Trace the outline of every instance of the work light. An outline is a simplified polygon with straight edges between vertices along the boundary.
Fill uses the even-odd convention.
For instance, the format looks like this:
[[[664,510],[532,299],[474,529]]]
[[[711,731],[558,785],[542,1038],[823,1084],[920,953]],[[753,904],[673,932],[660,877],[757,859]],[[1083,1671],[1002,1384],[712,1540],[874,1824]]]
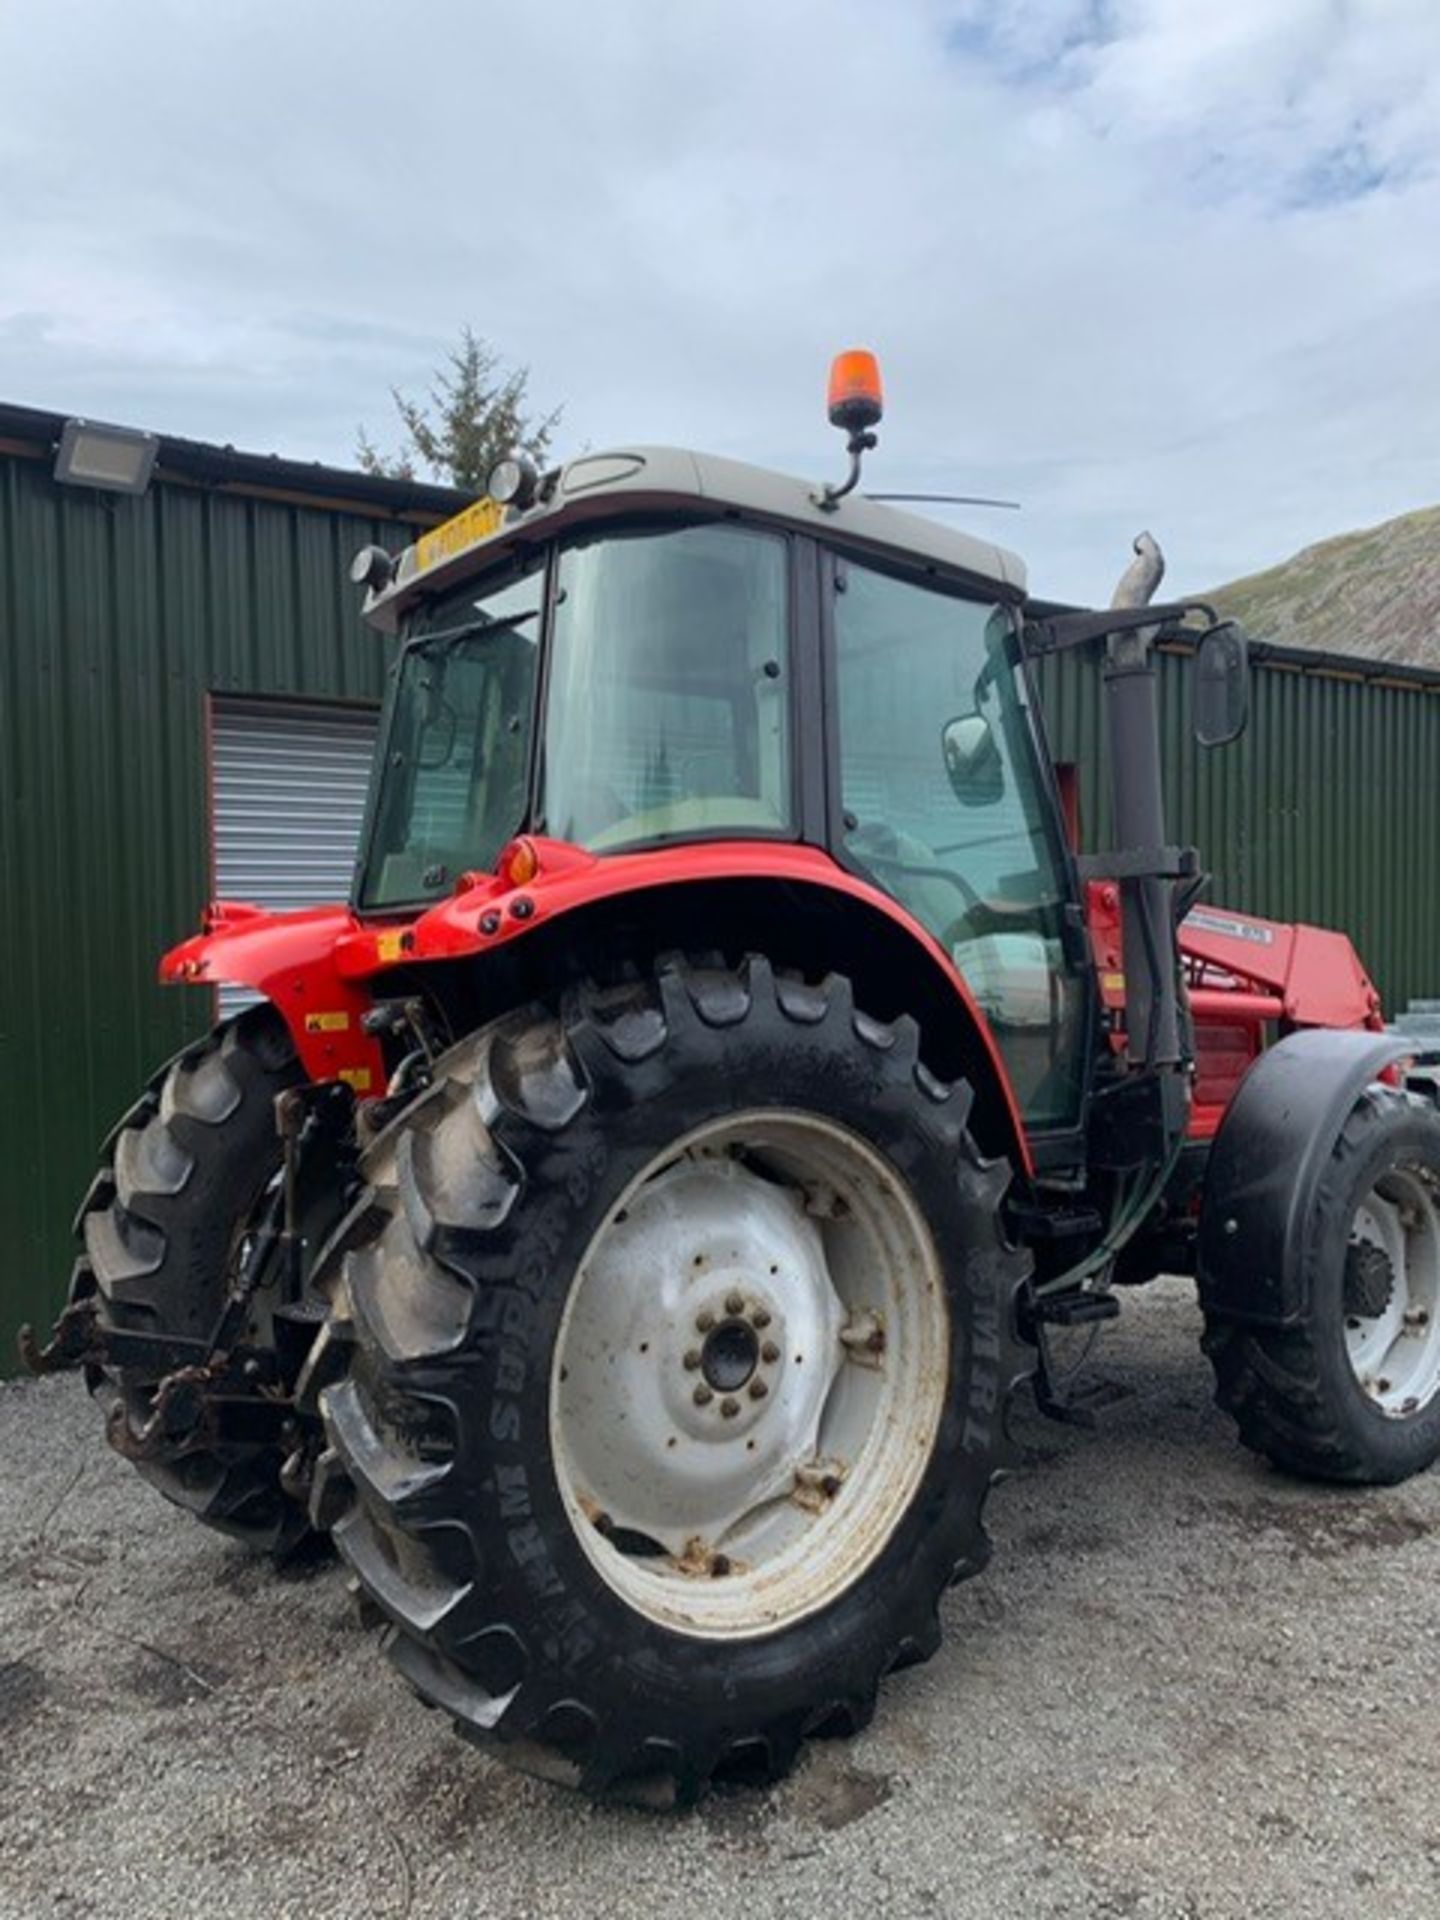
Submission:
[[[502,505],[512,505],[523,509],[533,501],[539,480],[537,464],[522,450],[513,448],[492,467],[487,478],[486,491],[490,498]]]

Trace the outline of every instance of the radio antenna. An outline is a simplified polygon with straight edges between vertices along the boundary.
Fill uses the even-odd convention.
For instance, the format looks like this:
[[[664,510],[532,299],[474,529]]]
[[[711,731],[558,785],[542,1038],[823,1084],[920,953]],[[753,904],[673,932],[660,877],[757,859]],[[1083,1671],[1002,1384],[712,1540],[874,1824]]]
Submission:
[[[863,497],[878,502],[898,502],[967,505],[1010,510],[1020,510],[1022,504],[1012,500],[981,496],[962,496],[950,494],[918,492],[867,492]]]

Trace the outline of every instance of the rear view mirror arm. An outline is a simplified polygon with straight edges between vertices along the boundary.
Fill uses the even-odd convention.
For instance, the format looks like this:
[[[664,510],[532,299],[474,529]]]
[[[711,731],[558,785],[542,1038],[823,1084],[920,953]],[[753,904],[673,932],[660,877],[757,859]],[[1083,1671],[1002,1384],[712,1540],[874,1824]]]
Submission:
[[[1026,623],[1023,634],[1026,652],[1035,656],[1069,650],[1120,632],[1131,632],[1146,628],[1177,625],[1189,615],[1199,612],[1213,624],[1218,620],[1215,611],[1208,603],[1194,600],[1140,607],[1060,614]]]

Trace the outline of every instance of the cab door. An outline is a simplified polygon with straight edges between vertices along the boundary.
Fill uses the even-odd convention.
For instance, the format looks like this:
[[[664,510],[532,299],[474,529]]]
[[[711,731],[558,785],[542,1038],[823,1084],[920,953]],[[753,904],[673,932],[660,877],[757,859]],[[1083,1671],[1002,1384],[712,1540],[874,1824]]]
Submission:
[[[1091,992],[1083,945],[1076,937],[1072,869],[1061,839],[1053,779],[1030,714],[1014,610],[1007,605],[834,554],[828,557],[824,595],[829,612],[827,673],[835,707],[832,738],[836,856],[896,898],[940,942],[989,1019],[1031,1132],[1066,1132],[1079,1126],[1088,1074]]]

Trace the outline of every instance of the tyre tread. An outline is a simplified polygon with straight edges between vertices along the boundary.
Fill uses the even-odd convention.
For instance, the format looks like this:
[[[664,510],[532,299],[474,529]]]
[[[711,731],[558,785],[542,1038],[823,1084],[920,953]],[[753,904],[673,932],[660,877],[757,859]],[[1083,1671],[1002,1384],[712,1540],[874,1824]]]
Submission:
[[[392,1497],[414,1471],[414,1436],[444,1406],[455,1423],[483,1416],[454,1385],[452,1340],[431,1338],[426,1328],[463,1329],[458,1287],[467,1275],[473,1306],[494,1282],[509,1292],[515,1281],[487,1250],[537,1152],[551,1151],[582,1107],[642,1099],[667,1048],[685,1048],[702,1032],[775,1016],[804,1029],[832,1022],[884,1060],[884,1083],[898,1099],[924,1095],[925,1127],[954,1151],[957,1176],[997,1222],[996,1272],[1010,1300],[1001,1378],[1017,1391],[1032,1369],[1014,1333],[1014,1305],[1029,1265],[1003,1238],[998,1207],[1011,1174],[1005,1162],[984,1160],[965,1129],[971,1089],[938,1081],[920,1065],[920,1031],[912,1019],[881,1023],[857,1012],[850,980],[838,972],[807,984],[752,954],[737,969],[671,955],[645,978],[615,986],[571,988],[556,1011],[526,1009],[528,1028],[509,1015],[459,1045],[437,1065],[436,1078],[467,1081],[465,1102],[441,1098],[393,1152],[395,1185],[373,1192],[374,1207],[334,1255],[344,1268],[339,1290],[353,1313],[358,1358],[352,1378],[321,1396],[329,1443],[358,1491],[335,1533],[336,1544],[392,1622],[391,1657],[421,1696],[449,1712],[466,1738],[489,1740],[500,1758],[600,1797],[687,1803],[729,1772],[770,1779],[789,1769],[805,1738],[865,1725],[883,1673],[928,1658],[940,1641],[937,1601],[946,1583],[980,1571],[990,1551],[980,1515],[989,1485],[1011,1456],[1003,1439],[991,1473],[976,1473],[964,1554],[934,1571],[935,1589],[889,1628],[889,1643],[871,1674],[857,1673],[851,1693],[777,1720],[640,1738],[588,1698],[527,1701],[527,1623],[499,1613],[478,1547],[457,1515],[440,1525],[445,1468],[427,1476],[413,1499]],[[499,1167],[513,1187],[502,1209],[454,1205],[461,1132]],[[431,1583],[405,1577],[418,1552],[450,1601],[437,1612]],[[477,1656],[477,1635],[495,1635],[494,1671]]]
[[[203,1201],[191,1198],[200,1162],[215,1164],[243,1150],[238,1143],[267,1125],[273,1096],[300,1078],[300,1066],[287,1030],[271,1006],[254,1007],[180,1052],[162,1069],[106,1139],[101,1164],[74,1223],[82,1249],[71,1284],[71,1299],[97,1298],[102,1322],[191,1332],[194,1284],[186,1244],[191,1218]],[[167,1498],[206,1523],[265,1552],[289,1552],[308,1531],[301,1510],[278,1488],[278,1454],[271,1448],[194,1449],[172,1461],[138,1462],[139,1472]],[[92,1369],[87,1380],[109,1423],[143,1418],[152,1381],[126,1369]]]

